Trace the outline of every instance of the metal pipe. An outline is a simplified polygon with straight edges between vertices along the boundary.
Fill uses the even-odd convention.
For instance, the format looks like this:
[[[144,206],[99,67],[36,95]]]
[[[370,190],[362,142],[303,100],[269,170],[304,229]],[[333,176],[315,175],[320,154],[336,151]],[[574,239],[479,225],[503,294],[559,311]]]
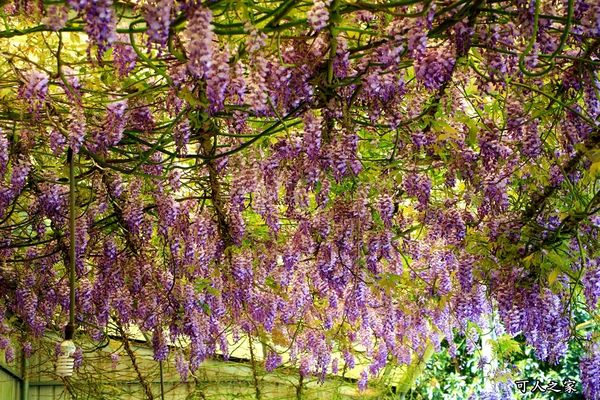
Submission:
[[[22,377],[21,381],[20,400],[29,400],[29,382],[28,373],[29,361],[26,355],[24,350],[22,351],[21,368],[21,377]]]
[[[65,339],[69,340],[73,338],[75,330],[75,282],[76,240],[75,225],[76,227],[75,202],[76,198],[75,193],[76,188],[75,179],[74,157],[72,149],[69,147],[67,155],[67,160],[69,164],[69,227],[70,231],[69,266],[69,283],[70,293],[69,316],[69,323],[65,332]]]
[[[163,360],[159,361],[160,377],[160,392],[161,400],[165,400],[164,383],[163,364]]]

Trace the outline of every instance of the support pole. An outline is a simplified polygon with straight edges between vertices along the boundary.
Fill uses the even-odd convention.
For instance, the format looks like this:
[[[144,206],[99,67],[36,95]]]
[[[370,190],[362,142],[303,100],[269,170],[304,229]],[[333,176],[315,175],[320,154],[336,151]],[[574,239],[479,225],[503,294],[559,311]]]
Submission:
[[[69,166],[69,227],[70,231],[69,262],[69,284],[70,292],[69,315],[69,322],[65,330],[65,340],[72,340],[75,332],[75,280],[76,242],[76,236],[75,228],[76,224],[75,203],[76,199],[75,192],[76,189],[75,178],[74,156],[71,148],[68,148],[67,159]]]
[[[22,378],[20,384],[21,384],[20,397],[21,400],[29,400],[29,383],[28,372],[29,362],[26,356],[25,351],[22,351],[21,366],[21,376]]]

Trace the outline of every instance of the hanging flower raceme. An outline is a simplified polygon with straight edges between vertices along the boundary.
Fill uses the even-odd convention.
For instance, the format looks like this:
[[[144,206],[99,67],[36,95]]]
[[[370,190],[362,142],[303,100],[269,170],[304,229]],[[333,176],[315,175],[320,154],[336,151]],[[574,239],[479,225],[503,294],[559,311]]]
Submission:
[[[68,10],[66,7],[55,5],[51,5],[47,8],[45,17],[42,21],[47,27],[54,31],[58,31],[65,27],[68,18]]]
[[[229,59],[229,52],[225,50],[220,51],[217,49],[213,49],[214,58],[213,63],[206,74],[206,84],[207,82],[206,93],[207,97],[210,103],[210,108],[211,112],[217,112],[222,110],[224,106],[225,97],[229,83],[230,76]]]
[[[148,27],[146,32],[148,36],[149,43],[155,43],[162,47],[166,47],[169,36],[169,30],[171,23],[171,13],[173,6],[173,0],[151,0],[142,6],[142,13],[146,22]]]
[[[9,158],[9,141],[4,133],[0,128],[0,176],[3,176],[6,172],[8,164]]]
[[[315,31],[319,31],[323,29],[327,24],[329,20],[329,12],[328,8],[331,4],[331,0],[315,0],[313,5],[307,15],[307,19],[309,24]]]
[[[106,50],[112,46],[116,39],[116,20],[112,0],[94,0],[86,2],[84,10],[85,31],[90,39],[90,44],[96,47],[97,58],[100,59]],[[92,51],[90,46],[88,52]]]
[[[186,47],[188,51],[188,60],[187,67],[191,74],[199,78],[205,77],[212,65],[213,61],[213,43],[215,36],[213,32],[212,19],[212,14],[210,10],[199,6],[193,13],[189,20],[183,35],[186,40]]]
[[[587,354],[582,357],[579,366],[581,373],[580,372],[584,396],[588,399],[596,399],[600,397],[600,383],[597,378],[598,374],[600,374],[600,351],[596,343]]]
[[[126,115],[127,105],[127,100],[122,100],[108,104],[106,111],[106,115],[104,123],[104,133],[106,136],[106,142],[108,146],[116,145],[121,141],[127,121]]]
[[[137,54],[132,46],[129,41],[128,37],[123,35],[119,35],[119,40],[113,47],[113,62],[116,68],[118,76],[122,78],[128,76],[131,71],[135,68],[137,61]]]
[[[33,70],[24,74],[23,81],[19,90],[19,95],[28,105],[28,110],[35,115],[39,114],[44,104],[47,100],[48,92],[49,77],[43,72]]]
[[[68,130],[68,146],[72,149],[74,153],[78,153],[80,149],[84,142],[86,133],[87,126],[85,116],[83,113],[83,110],[78,107],[76,107],[71,116],[71,120],[67,128]]]
[[[444,83],[450,79],[456,62],[453,56],[449,55],[447,50],[437,51],[430,49],[422,59],[418,60],[415,69],[415,74],[418,80],[422,82],[427,89],[435,90],[440,88]]]

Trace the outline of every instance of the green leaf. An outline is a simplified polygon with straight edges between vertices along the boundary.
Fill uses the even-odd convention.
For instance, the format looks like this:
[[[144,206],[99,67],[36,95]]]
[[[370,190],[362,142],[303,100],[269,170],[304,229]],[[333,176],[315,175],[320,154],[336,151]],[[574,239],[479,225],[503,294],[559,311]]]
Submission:
[[[411,364],[406,367],[406,371],[398,383],[397,388],[398,393],[407,393],[412,387],[418,378],[424,370],[427,363],[434,353],[434,348],[433,344],[429,343],[426,348],[424,353],[422,357],[414,356]]]
[[[549,273],[548,278],[549,285],[553,285],[556,280],[558,277],[561,271],[561,269],[557,267],[556,267]]]
[[[514,354],[522,354],[522,350],[519,343],[513,339],[509,334],[505,334],[490,342],[494,353],[499,359],[503,359],[508,357]]]

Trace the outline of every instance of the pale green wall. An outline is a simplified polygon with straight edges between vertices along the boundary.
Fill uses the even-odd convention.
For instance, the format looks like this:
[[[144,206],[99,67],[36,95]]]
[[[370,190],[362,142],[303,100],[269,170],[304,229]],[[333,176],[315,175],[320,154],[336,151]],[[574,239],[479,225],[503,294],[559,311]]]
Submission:
[[[0,400],[15,400],[19,399],[20,393],[20,382],[16,379],[7,373],[0,369]]]
[[[181,383],[174,365],[165,362],[163,374],[165,393],[165,400],[234,400],[255,399],[254,375],[250,363],[213,360],[206,360],[196,372],[197,385],[192,379],[190,383]],[[77,400],[144,400],[145,396],[129,359],[118,342],[113,340],[104,350],[85,355],[83,367],[70,380],[78,394]],[[73,398],[65,391],[63,382],[56,381],[53,375],[54,363],[50,346],[45,359],[41,351],[30,359],[30,367],[27,374],[30,380],[28,400],[65,400]],[[355,383],[346,381],[338,377],[330,376],[323,384],[319,384],[315,378],[305,379],[301,398],[307,400],[361,399],[377,398],[378,390],[372,389],[365,393],[359,393]],[[295,400],[298,383],[298,370],[291,368],[279,369],[267,375],[260,365],[256,370],[262,400]],[[137,363],[150,383],[155,400],[160,400],[160,388],[157,362],[153,360],[152,351],[148,346],[132,342],[131,346],[136,355]],[[20,380],[0,371],[0,400],[19,400]],[[117,369],[113,370],[110,361],[110,353],[120,349],[121,359]]]

